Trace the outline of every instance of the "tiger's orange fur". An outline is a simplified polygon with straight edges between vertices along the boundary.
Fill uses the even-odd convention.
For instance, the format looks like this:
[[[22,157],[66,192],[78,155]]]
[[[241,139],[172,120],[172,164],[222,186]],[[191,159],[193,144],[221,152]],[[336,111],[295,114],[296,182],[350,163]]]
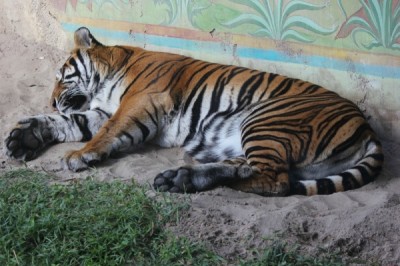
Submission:
[[[154,186],[162,191],[181,192],[191,192],[205,190],[220,185],[226,185],[239,190],[265,195],[312,194],[324,194],[356,188],[372,181],[379,174],[383,161],[381,146],[375,134],[356,105],[333,92],[312,83],[275,74],[234,66],[211,63],[175,54],[148,51],[140,48],[125,46],[106,46],[99,43],[86,28],[80,28],[75,34],[76,47],[60,71],[51,101],[61,114],[57,116],[37,116],[29,118],[12,130],[6,144],[10,156],[19,159],[32,159],[45,147],[55,142],[74,141],[88,141],[82,149],[68,153],[63,160],[66,167],[74,171],[83,170],[107,158],[111,154],[145,142],[154,142],[162,146],[182,146],[189,154],[203,164],[180,167],[162,172],[155,178]]]

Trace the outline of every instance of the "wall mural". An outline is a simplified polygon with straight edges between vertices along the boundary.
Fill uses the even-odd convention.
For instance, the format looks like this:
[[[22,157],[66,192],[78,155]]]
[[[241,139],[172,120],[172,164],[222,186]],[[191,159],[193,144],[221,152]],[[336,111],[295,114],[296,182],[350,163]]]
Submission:
[[[248,34],[255,36],[269,38],[275,40],[293,40],[310,43],[316,40],[304,32],[310,31],[318,35],[329,35],[336,31],[337,27],[332,27],[331,29],[325,28],[319,25],[311,19],[303,16],[293,14],[306,10],[320,10],[326,7],[325,5],[319,5],[297,0],[291,1],[282,1],[284,0],[272,1],[244,0],[231,0],[231,1],[248,7],[254,12],[243,12],[236,18],[221,24],[230,28],[244,24],[252,24],[257,26],[257,30]]]
[[[168,14],[168,17],[164,24],[171,25],[176,25],[191,26],[195,28],[199,27],[196,22],[195,17],[201,14],[203,10],[207,9],[208,5],[202,5],[199,1],[185,0],[152,0],[158,6],[165,6]]]
[[[350,35],[357,47],[363,47],[369,50],[375,47],[381,47],[392,49],[400,49],[400,9],[399,0],[372,0],[366,1],[360,0],[361,8],[347,18],[346,11],[341,0],[338,0],[339,5],[346,18],[335,38],[346,38]],[[362,34],[369,36],[371,38],[362,38]]]
[[[313,43],[317,40],[318,45],[359,50],[370,50],[379,47],[376,51],[400,55],[397,51],[400,50],[400,0],[359,0],[355,1],[331,0],[308,1],[300,0],[160,0],[145,1],[131,0],[52,0],[56,6],[71,16],[120,20],[136,23],[142,23],[156,25],[166,25],[175,27],[205,31],[215,30],[234,34],[247,35],[275,40],[285,40],[303,43]],[[328,21],[327,15],[331,17]]]

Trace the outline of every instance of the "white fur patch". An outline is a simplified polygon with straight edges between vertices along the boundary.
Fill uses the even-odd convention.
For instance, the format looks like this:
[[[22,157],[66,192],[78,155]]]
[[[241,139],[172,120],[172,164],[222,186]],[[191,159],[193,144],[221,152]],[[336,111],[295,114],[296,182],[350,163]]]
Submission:
[[[335,188],[337,192],[345,190],[343,188],[343,180],[342,176],[338,175],[334,175],[332,176],[328,176],[327,178],[331,180],[332,180],[333,184],[334,182]]]

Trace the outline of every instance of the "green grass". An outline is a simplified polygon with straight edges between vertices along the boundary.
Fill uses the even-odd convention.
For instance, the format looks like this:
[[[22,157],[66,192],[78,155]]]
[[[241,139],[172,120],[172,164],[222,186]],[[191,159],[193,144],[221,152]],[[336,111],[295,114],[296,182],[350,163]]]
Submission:
[[[299,251],[298,247],[290,247],[285,243],[280,240],[274,240],[270,247],[266,249],[254,259],[249,261],[243,261],[239,264],[242,266],[284,266],[288,265],[295,266],[336,266],[345,265],[342,261],[338,256],[326,254],[322,257],[302,256]]]
[[[146,190],[136,185],[118,182],[108,183],[86,180],[65,185],[55,184],[50,176],[25,169],[18,169],[4,174],[0,178],[0,265],[228,265],[341,265],[333,260],[301,257],[295,249],[289,249],[285,244],[274,243],[254,260],[234,262],[228,262],[205,248],[202,244],[191,241],[185,238],[173,236],[165,227],[166,223],[178,221],[179,211],[183,211],[185,204],[177,203],[168,196],[161,200],[150,199],[146,194]]]
[[[187,239],[174,237],[164,230],[164,224],[172,219],[176,214],[179,208],[174,204],[166,202],[158,202],[147,197],[144,190],[133,184],[127,184],[119,182],[107,183],[88,181],[66,185],[48,184],[50,176],[22,169],[7,173],[0,180],[0,265],[122,265],[126,264],[141,265],[214,265],[220,261],[219,257],[207,251],[199,244],[190,243]]]

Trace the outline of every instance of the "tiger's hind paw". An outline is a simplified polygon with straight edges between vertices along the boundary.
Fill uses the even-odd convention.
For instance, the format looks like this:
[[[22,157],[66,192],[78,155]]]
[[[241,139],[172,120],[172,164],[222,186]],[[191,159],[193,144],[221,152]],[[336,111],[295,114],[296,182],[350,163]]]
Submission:
[[[165,171],[159,174],[155,177],[153,186],[157,190],[162,192],[183,193],[192,193],[196,191],[196,190],[191,180],[191,168],[181,167],[177,169],[169,170]]]
[[[101,161],[102,159],[99,153],[93,152],[83,152],[79,150],[77,151],[71,151],[65,155],[63,159],[62,160],[62,164],[64,168],[64,169],[68,169],[72,171],[77,172],[85,170],[93,166],[97,163]]]
[[[30,118],[19,121],[17,126],[13,129],[11,131],[9,135],[5,141],[6,155],[12,158],[23,161],[27,161],[35,159],[38,155],[40,151],[53,141],[52,133],[49,129],[40,124],[38,118]]]

